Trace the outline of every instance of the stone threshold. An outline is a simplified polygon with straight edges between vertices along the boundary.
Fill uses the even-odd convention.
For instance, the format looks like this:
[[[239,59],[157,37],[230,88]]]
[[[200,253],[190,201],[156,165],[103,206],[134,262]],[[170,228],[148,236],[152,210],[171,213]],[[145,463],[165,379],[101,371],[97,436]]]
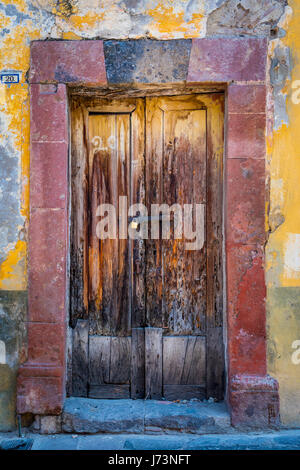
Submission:
[[[115,434],[125,433],[148,434],[162,433],[167,434],[177,433],[200,434],[210,434],[232,432],[230,417],[225,403],[214,403],[189,401],[185,403],[179,402],[148,400],[134,400],[128,399],[114,400],[79,398],[72,397],[66,399],[61,419],[61,432],[65,433],[88,434],[106,433]],[[42,421],[46,417],[42,417],[40,432],[48,432]]]

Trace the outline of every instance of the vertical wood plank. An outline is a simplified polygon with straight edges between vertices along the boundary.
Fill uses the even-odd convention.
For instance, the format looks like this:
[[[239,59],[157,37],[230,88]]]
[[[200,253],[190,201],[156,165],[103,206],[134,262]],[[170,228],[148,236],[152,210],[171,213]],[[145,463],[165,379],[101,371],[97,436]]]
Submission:
[[[184,368],[185,358],[186,351],[188,338],[183,336],[164,336],[163,341],[163,384],[180,384],[181,382]]]
[[[85,128],[85,109],[80,99],[74,98],[71,102],[71,160],[70,164],[71,170],[71,214],[70,243],[70,325],[74,328],[78,319],[86,319],[88,316],[88,236],[87,232],[88,194],[88,152],[86,143]]]
[[[144,99],[136,99],[136,108],[131,117],[132,140],[131,161],[131,193],[130,204],[145,204],[145,103]],[[131,317],[132,328],[136,328],[144,326],[145,322],[145,240],[141,239],[131,240],[132,256],[131,260],[132,262],[132,319]]]
[[[224,396],[225,374],[224,356],[223,335],[223,327],[214,327],[212,328],[208,328],[207,335],[207,398],[212,397],[219,401],[223,400]]]
[[[185,97],[160,98],[160,102],[164,110],[163,116],[164,142],[163,177],[163,201],[170,206],[177,203],[182,210],[185,204],[193,204],[193,225],[189,228],[195,231],[195,204],[206,204],[206,111],[193,95]],[[175,333],[184,335],[205,332],[206,300],[206,239],[201,250],[189,251],[185,246],[192,241],[185,238],[175,239],[174,224],[171,222],[171,239],[161,241],[163,253],[162,260],[163,284],[163,310],[164,326],[168,328],[168,333]],[[205,226],[205,219],[201,222]]]
[[[87,396],[88,378],[88,333],[89,329],[87,320],[78,320],[75,328],[73,331],[73,343],[72,366],[72,395],[85,397]]]
[[[112,337],[111,340],[110,365],[109,369],[110,373],[109,378],[109,383],[114,384],[129,384],[130,380],[131,348],[131,337]]]
[[[162,110],[158,106],[158,98],[146,98],[146,173],[146,204],[149,212],[151,204],[160,204],[162,199],[162,170],[163,148]],[[146,244],[146,250],[147,254],[146,261],[146,276],[147,284],[146,307],[146,324],[153,327],[163,327],[162,310],[162,250],[161,241],[149,238]]]
[[[135,399],[140,398],[144,398],[145,394],[145,332],[144,328],[132,328],[132,336],[131,363],[131,398]]]
[[[73,342],[73,330],[71,327],[67,327],[66,358],[67,363],[66,380],[66,396],[68,397],[72,396],[72,362]]]
[[[162,396],[162,328],[153,328],[149,327],[145,329],[145,377],[146,375],[145,383],[145,387],[146,399],[160,399]]]
[[[224,133],[224,96],[221,94],[214,94],[210,96],[211,102],[207,112],[207,154],[208,166],[207,187],[208,191],[207,224],[208,241],[207,254],[207,283],[208,287],[207,294],[207,395],[215,398],[219,400],[224,398],[224,374],[225,368],[223,334],[223,260],[222,256],[223,250],[223,235],[222,218],[223,196],[223,165]]]
[[[176,385],[200,385],[205,387],[206,383],[206,343],[205,336],[165,336],[163,339],[163,384]]]
[[[111,341],[111,337],[107,336],[89,336],[89,385],[95,385],[104,384],[109,382],[110,353]]]
[[[112,334],[123,335],[130,334],[131,328],[131,285],[130,266],[132,254],[130,252],[130,244],[129,240],[120,238],[119,227],[118,223],[117,230],[117,240],[116,247],[118,251],[118,264],[116,267],[116,276],[114,284],[114,294],[117,300],[115,316],[114,314],[111,319],[111,330]],[[131,135],[130,114],[124,115],[116,115],[116,156],[118,168],[117,171],[117,191],[118,195],[116,203],[116,214],[118,217],[119,209],[119,200],[120,196],[130,198],[130,183],[131,147],[130,143]]]
[[[91,115],[89,118],[89,139],[91,143],[89,157],[89,307],[90,329],[90,334],[107,334],[111,333],[111,318],[115,317],[116,303],[116,297],[113,293],[118,252],[116,244],[116,239],[112,240],[108,238],[102,240],[97,237],[97,226],[99,219],[96,215],[99,204],[116,204],[117,197],[116,170],[115,147],[112,148],[107,145],[108,138],[115,138],[115,115]]]
[[[183,372],[181,380],[181,383],[186,384],[195,384],[199,385],[206,386],[206,336],[188,336],[187,339],[187,344],[184,363]]]
[[[89,251],[89,273],[90,293],[89,300],[90,322],[90,334],[100,334],[123,335],[130,334],[131,323],[130,316],[130,279],[128,239],[119,239],[118,226],[117,222],[115,238],[98,239],[96,231],[100,219],[96,215],[97,207],[101,204],[111,204],[118,217],[119,203],[119,196],[129,197],[130,189],[130,114],[125,114],[98,114],[89,116],[89,138],[92,144],[90,152],[89,215],[90,224]]]

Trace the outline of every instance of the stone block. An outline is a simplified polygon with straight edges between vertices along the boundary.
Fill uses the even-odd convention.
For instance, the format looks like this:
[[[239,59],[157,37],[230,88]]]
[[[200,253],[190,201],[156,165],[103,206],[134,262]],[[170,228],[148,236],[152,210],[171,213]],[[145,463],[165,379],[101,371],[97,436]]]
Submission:
[[[263,245],[265,241],[265,163],[263,160],[249,159],[228,159],[226,165],[226,179],[229,190],[227,192],[227,202],[225,222],[226,224],[226,241],[234,243],[257,244]]]
[[[247,430],[257,429],[261,430],[269,428],[278,429],[280,425],[279,402],[278,384],[276,380],[267,375],[263,376],[238,375],[233,377],[230,382],[230,393],[231,417],[232,425],[240,429]]]
[[[155,41],[142,39],[144,40],[114,41],[104,41],[104,51],[108,82],[117,84],[124,83],[157,83],[178,82],[185,81],[187,77],[192,40]]]
[[[31,368],[26,372],[24,374],[24,366],[19,369],[18,381],[17,410],[19,414],[28,413],[38,414],[57,415],[61,413],[63,404],[64,394],[64,382],[62,376],[62,369],[60,376],[43,376],[34,376],[34,373]],[[37,367],[37,373],[40,373],[41,369]]]
[[[228,88],[228,113],[266,113],[266,85],[242,85],[230,84]]]
[[[65,333],[64,331],[66,327],[64,323],[60,324],[48,323],[36,323],[30,322],[28,325],[28,359],[31,364],[44,364],[58,366],[62,366],[64,363],[65,357]]]
[[[245,114],[241,113],[239,114],[229,114],[228,117],[227,142],[227,155],[228,159],[235,158],[247,158],[264,159],[266,150],[265,136],[266,122],[266,118],[265,114]]]
[[[61,416],[41,416],[40,419],[40,433],[43,434],[56,434],[61,432]]]
[[[204,38],[200,39],[193,39],[187,82],[216,82],[243,81],[265,81],[266,75],[267,41],[265,38]]]
[[[32,84],[30,87],[30,91],[31,125],[30,130],[31,142],[68,142],[68,129],[67,106],[67,93],[65,85],[48,85]]]
[[[30,83],[52,83],[50,82],[95,85],[106,84],[106,76],[103,49],[103,41],[99,40],[73,40],[71,41],[34,41],[31,45],[31,58],[29,78]]]
[[[266,293],[264,269],[264,259],[261,247],[252,245],[235,245],[227,244],[226,250],[227,256],[227,287],[228,349],[229,367],[232,374],[251,374],[264,375],[266,372],[266,342],[265,319],[265,301]]]
[[[67,218],[65,209],[36,209],[31,211],[29,237],[29,290],[28,294],[29,312],[29,321],[58,323],[65,321],[66,307],[65,301],[66,295],[66,265],[67,243]]]
[[[30,178],[30,204],[31,208],[66,208],[68,201],[68,176],[67,172],[68,166],[68,145],[64,142],[59,143],[47,142],[32,142],[31,147]]]

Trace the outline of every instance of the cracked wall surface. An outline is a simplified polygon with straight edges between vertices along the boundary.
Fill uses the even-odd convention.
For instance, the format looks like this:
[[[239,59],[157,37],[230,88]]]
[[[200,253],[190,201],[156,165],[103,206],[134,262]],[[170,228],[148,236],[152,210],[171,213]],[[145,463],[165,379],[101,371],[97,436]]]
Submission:
[[[300,201],[299,181],[300,167],[300,102],[297,97],[300,81],[297,85],[300,75],[300,1],[292,1],[278,24],[278,29],[285,30],[286,34],[271,41],[269,46],[270,62],[270,82],[272,86],[273,102],[273,130],[267,140],[269,174],[270,178],[270,204],[268,216],[270,235],[266,250],[268,333],[268,351],[269,373],[278,379],[280,388],[281,412],[283,424],[287,426],[300,426],[300,364],[295,361],[295,341],[300,339],[300,221],[299,213]]]
[[[299,213],[300,191],[299,187],[300,157],[300,105],[292,101],[296,92],[295,81],[300,80],[300,4],[299,0],[190,0],[12,0],[2,0],[0,4],[0,71],[14,71],[19,73],[21,83],[9,86],[0,85],[0,340],[6,344],[6,364],[0,363],[0,430],[14,429],[15,423],[15,376],[18,363],[26,359],[26,298],[27,280],[26,273],[29,184],[29,104],[27,76],[29,65],[30,41],[38,39],[151,39],[186,39],[217,36],[264,36],[269,38],[270,88],[268,105],[267,164],[269,174],[270,200],[266,208],[266,229],[270,232],[266,250],[266,264],[268,295],[268,346],[269,372],[279,380],[282,422],[286,425],[300,425],[300,366],[292,363],[292,342],[300,338],[300,223]]]

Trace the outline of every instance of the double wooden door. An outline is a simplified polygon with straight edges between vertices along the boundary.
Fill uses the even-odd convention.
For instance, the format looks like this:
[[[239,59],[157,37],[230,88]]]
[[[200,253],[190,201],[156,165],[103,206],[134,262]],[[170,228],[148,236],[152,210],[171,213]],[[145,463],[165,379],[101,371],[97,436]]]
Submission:
[[[71,159],[72,193],[70,318],[73,338],[69,394],[97,398],[150,398],[183,399],[212,397],[222,400],[224,365],[222,323],[222,189],[223,167],[223,95],[217,93],[139,98],[125,98],[118,100],[73,98],[71,113],[72,144]],[[164,232],[169,224],[163,225],[166,214],[171,206],[170,232]],[[182,221],[182,236],[177,234],[178,220]],[[182,213],[175,218],[175,209]]]

